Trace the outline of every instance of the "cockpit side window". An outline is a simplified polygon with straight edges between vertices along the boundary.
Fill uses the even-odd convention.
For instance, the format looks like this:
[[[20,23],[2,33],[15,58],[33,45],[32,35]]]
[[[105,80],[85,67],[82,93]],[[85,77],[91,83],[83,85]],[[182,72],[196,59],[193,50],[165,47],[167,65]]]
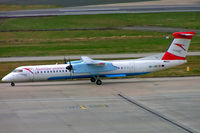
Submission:
[[[22,72],[24,71],[21,69],[15,69],[13,72],[17,73]]]

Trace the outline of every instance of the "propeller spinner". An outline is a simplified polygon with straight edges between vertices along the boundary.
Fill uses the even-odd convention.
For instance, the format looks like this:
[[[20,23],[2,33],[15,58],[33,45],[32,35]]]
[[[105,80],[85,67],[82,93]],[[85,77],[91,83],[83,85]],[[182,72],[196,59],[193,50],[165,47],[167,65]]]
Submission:
[[[70,76],[72,80],[73,67],[71,63],[71,60],[69,58],[69,65],[65,68],[70,71]],[[67,65],[67,62],[66,63]]]

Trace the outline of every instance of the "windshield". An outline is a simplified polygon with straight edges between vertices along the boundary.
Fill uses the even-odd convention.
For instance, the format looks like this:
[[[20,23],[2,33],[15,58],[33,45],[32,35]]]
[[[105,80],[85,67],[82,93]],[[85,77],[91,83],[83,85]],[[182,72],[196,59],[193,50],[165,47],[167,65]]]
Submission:
[[[17,69],[13,70],[13,72],[18,73],[19,72],[23,72],[23,70],[21,69]]]

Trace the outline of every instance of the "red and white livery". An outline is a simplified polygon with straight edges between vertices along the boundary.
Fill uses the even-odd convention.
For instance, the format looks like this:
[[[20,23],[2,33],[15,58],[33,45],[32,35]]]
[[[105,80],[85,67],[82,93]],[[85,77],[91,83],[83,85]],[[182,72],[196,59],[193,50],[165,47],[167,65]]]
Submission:
[[[95,82],[98,86],[102,84],[101,77],[121,77],[137,75],[145,74],[169,68],[183,64],[187,62],[186,59],[187,52],[192,38],[195,32],[173,32],[174,39],[166,52],[160,54],[147,57],[138,59],[126,60],[116,60],[112,61],[94,60],[90,58],[85,56],[81,57],[81,60],[69,62],[64,64],[47,65],[33,66],[22,66],[17,68],[12,72],[5,76],[2,80],[2,82],[9,82],[13,87],[15,84],[15,82],[50,80],[73,79],[71,78],[90,78],[91,82]]]
[[[195,33],[196,32],[175,32],[174,34],[173,32],[174,39],[168,50],[166,51],[162,59],[163,60],[184,60],[186,59],[186,55],[191,41],[192,37]]]

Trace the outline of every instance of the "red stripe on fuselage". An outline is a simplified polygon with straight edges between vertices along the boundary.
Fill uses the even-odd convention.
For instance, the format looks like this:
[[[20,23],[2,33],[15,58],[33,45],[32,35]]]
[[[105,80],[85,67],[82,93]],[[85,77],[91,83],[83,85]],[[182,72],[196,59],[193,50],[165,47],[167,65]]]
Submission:
[[[33,74],[33,73],[30,69],[26,68],[23,68],[26,70]]]
[[[177,56],[168,52],[165,52],[164,56],[163,56],[162,60],[185,60],[185,57],[183,57]]]

